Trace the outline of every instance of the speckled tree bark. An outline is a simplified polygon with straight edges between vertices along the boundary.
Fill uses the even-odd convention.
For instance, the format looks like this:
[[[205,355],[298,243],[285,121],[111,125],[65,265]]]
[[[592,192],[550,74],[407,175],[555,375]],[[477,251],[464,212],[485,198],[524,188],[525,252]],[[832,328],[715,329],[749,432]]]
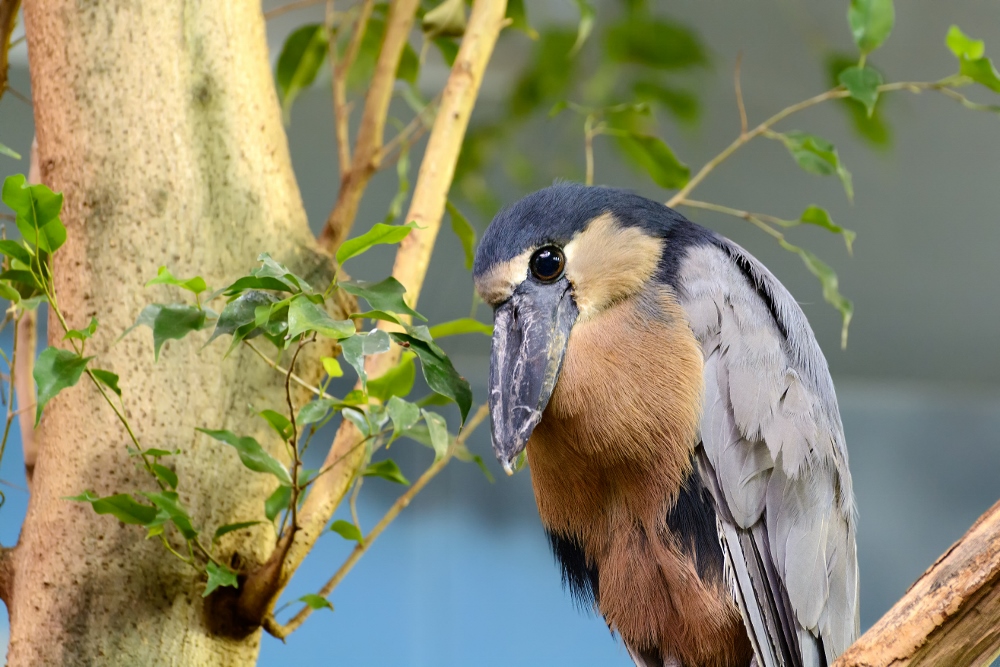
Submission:
[[[83,326],[95,315],[101,327],[89,353],[99,355],[95,365],[121,374],[126,407],[143,445],[185,451],[175,458],[182,496],[197,523],[209,530],[230,522],[259,518],[274,479],[242,468],[234,451],[195,433],[195,426],[231,429],[269,442],[277,456],[281,448],[246,407],[280,406],[284,399],[281,377],[261,362],[238,353],[223,361],[224,341],[200,349],[205,337],[168,343],[155,364],[149,330],[139,330],[115,344],[146,303],[183,300],[168,287],[141,288],[162,264],[181,277],[201,273],[214,288],[253,266],[257,253],[266,251],[306,276],[327,273],[329,266],[310,233],[292,171],[269,66],[260,0],[32,0],[24,3],[42,181],[65,196],[63,215],[69,242],[56,256],[56,288],[70,326]],[[126,453],[126,435],[87,378],[49,403],[36,438],[39,449],[29,510],[12,564],[10,665],[250,665],[256,661],[260,630],[233,628],[225,608],[208,610],[197,574],[137,529],[62,498],[90,489],[101,495],[154,487]],[[274,544],[273,530],[265,526],[226,537],[224,553],[246,567],[264,561]],[[49,344],[61,345],[61,331],[49,328]]]

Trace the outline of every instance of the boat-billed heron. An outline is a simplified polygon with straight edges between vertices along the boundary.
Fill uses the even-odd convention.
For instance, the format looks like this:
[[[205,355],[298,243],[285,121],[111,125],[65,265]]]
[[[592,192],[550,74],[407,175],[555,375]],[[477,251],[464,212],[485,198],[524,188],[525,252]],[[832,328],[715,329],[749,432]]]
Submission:
[[[562,184],[536,192],[499,213],[484,234],[475,259],[474,276],[478,292],[495,310],[489,393],[494,451],[509,473],[525,450],[539,513],[568,587],[578,598],[598,610],[640,667],[808,667],[829,665],[858,635],[858,587],[854,501],[841,421],[826,361],[798,304],[766,268],[735,243],[693,223],[666,206],[622,190]]]

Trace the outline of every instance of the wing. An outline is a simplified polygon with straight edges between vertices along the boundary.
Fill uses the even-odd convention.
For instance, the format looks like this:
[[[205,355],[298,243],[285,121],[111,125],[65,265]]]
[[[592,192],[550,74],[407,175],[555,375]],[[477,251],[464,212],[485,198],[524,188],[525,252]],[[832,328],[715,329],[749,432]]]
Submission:
[[[858,587],[853,496],[841,421],[826,362],[801,309],[769,271],[736,244],[717,236],[712,243],[691,248],[678,270],[679,298],[705,354],[705,393],[698,464],[715,498],[721,540],[733,595],[741,609],[760,667],[819,667],[833,662],[858,636]]]

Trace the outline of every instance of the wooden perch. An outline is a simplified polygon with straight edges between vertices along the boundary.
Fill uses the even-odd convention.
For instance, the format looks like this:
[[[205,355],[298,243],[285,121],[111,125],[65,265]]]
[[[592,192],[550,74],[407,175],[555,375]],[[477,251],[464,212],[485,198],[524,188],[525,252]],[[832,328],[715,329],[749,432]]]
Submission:
[[[964,536],[937,560],[890,610],[834,663],[833,667],[896,667],[921,665],[947,667],[961,667],[990,664],[1000,651],[1000,501],[975,522]]]

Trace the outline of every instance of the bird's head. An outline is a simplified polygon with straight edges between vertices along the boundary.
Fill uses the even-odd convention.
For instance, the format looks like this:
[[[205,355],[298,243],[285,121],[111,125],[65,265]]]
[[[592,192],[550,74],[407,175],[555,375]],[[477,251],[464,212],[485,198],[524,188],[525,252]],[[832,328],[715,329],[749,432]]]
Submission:
[[[600,319],[613,305],[643,290],[661,272],[666,235],[676,214],[662,205],[625,191],[563,183],[531,194],[498,214],[487,229],[478,248],[473,272],[477,291],[483,300],[494,308],[495,318],[489,384],[489,395],[494,451],[508,474],[543,415],[556,386],[572,331],[579,323]]]

